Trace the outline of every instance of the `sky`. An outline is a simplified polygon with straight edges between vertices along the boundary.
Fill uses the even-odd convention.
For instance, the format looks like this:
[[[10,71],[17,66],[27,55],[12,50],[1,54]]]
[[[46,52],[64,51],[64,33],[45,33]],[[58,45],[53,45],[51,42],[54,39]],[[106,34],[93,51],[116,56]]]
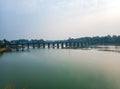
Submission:
[[[84,37],[89,36],[93,36],[116,35],[120,35],[120,0],[0,0],[0,39],[16,40],[17,39],[36,39],[55,40],[68,39],[69,37],[74,38]]]

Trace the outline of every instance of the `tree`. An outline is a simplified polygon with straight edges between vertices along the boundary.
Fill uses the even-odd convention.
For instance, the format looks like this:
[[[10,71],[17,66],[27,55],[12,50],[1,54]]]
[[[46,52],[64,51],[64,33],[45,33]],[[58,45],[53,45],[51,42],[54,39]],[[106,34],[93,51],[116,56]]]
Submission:
[[[3,46],[3,43],[0,39],[0,48],[4,47]]]

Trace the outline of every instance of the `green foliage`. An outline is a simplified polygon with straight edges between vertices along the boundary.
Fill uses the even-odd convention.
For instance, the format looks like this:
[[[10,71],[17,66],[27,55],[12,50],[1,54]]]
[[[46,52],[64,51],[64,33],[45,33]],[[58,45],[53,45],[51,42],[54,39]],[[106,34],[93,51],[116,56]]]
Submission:
[[[93,44],[120,44],[120,36],[112,35],[114,36],[107,35],[109,36],[104,36],[98,37],[100,36],[90,37],[86,37],[74,39],[68,39],[68,41],[73,42],[73,41],[82,42],[87,42]]]
[[[3,46],[3,43],[0,39],[0,48],[4,47]]]

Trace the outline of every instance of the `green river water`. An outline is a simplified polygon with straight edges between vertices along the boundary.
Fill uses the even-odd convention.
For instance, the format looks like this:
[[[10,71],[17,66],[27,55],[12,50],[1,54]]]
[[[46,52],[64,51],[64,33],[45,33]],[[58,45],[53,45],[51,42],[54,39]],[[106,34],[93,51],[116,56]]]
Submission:
[[[35,48],[37,49],[30,49],[29,51],[25,50],[24,52],[20,51],[16,52],[11,52],[5,53],[0,55],[0,89],[120,89],[120,53],[114,52],[103,51],[91,50],[71,49],[43,49],[39,49]]]

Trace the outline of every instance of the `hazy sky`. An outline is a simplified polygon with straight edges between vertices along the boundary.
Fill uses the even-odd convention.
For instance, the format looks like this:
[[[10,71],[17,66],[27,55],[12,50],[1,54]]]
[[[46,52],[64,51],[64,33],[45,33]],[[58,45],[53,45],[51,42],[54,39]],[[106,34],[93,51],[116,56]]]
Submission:
[[[75,37],[93,36],[100,35],[98,36],[105,35],[109,35],[107,34],[114,35],[112,34],[119,35],[120,35],[120,0],[0,0],[0,39],[1,39],[5,38],[9,40],[16,39],[20,39],[24,38],[27,39],[34,39],[34,38],[38,39],[42,38],[48,40],[62,39],[66,39],[70,37],[77,38]]]

